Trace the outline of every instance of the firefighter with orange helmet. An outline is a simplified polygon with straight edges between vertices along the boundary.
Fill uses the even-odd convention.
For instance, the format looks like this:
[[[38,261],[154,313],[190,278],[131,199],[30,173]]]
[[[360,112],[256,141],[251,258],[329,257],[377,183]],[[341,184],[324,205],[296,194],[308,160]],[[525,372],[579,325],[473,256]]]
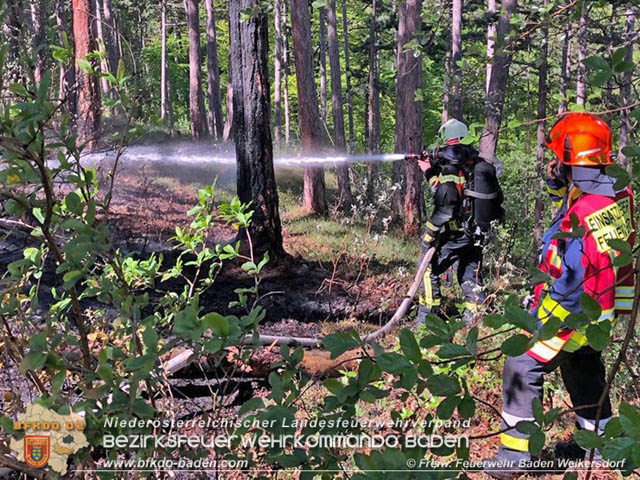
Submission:
[[[633,304],[634,282],[631,265],[620,267],[613,261],[618,254],[608,241],[621,240],[633,246],[635,239],[632,192],[630,188],[616,189],[616,179],[607,174],[606,167],[613,164],[611,131],[604,121],[588,113],[571,113],[564,115],[552,128],[546,144],[556,156],[549,169],[548,192],[559,207],[558,213],[543,238],[540,269],[555,280],[536,286],[532,313],[541,325],[554,316],[564,322],[570,314],[583,312],[583,293],[596,300],[601,310],[597,326],[608,331],[618,315],[630,312]],[[576,412],[578,429],[596,431],[597,404],[606,386],[605,371],[600,352],[589,347],[586,336],[587,325],[578,326],[573,323],[574,329],[564,325],[552,339],[537,342],[524,354],[506,359],[503,376],[503,398],[501,446],[493,458],[485,460],[484,470],[495,478],[512,478],[522,473],[530,459],[528,435],[517,430],[514,426],[523,421],[534,421],[532,402],[543,395],[543,376],[560,366],[562,377]],[[597,433],[601,435],[612,414],[611,405],[607,397],[597,424]]]

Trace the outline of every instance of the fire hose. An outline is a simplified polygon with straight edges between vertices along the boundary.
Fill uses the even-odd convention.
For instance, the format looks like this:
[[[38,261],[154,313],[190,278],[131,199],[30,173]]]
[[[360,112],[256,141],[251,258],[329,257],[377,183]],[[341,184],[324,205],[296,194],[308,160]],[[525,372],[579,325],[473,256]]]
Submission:
[[[435,248],[431,247],[425,254],[419,266],[413,281],[407,293],[399,306],[389,321],[375,331],[368,334],[362,338],[362,343],[371,343],[391,331],[396,325],[406,314],[419,288],[433,256],[435,252]],[[281,345],[300,346],[310,348],[322,348],[322,338],[259,335],[257,342],[258,345]],[[194,351],[189,349],[170,359],[165,365],[164,369],[167,375],[171,375],[188,364],[190,358],[194,355]],[[246,335],[241,342],[246,345],[255,345],[256,341],[253,335]]]

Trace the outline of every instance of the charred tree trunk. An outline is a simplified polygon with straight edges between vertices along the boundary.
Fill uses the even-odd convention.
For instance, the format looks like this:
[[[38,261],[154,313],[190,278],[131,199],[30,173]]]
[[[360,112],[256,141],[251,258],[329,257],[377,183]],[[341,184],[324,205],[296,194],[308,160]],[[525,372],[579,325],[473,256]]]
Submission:
[[[76,93],[73,87],[75,80],[75,67],[62,63],[60,65],[59,94],[60,101],[65,101],[63,107],[64,111],[71,113],[76,113]],[[73,29],[70,24],[70,19],[67,18],[67,12],[64,7],[65,3],[64,0],[56,0],[55,11],[59,45],[64,48],[66,43],[72,41],[64,33],[69,32]]]
[[[298,92],[298,108],[303,150],[308,153],[316,152],[324,148],[324,139],[320,123],[320,117],[314,78],[313,57],[311,41],[310,14],[307,0],[291,0],[291,11],[293,42]],[[304,172],[304,182],[303,205],[306,211],[313,214],[325,214],[327,209],[325,189],[324,171],[323,167],[316,167],[306,166]]]
[[[549,35],[548,16],[544,18],[545,24],[542,29],[542,43],[540,49],[540,60],[538,85],[537,126],[537,136],[536,167],[538,182],[538,189],[539,195],[543,190],[542,180],[544,177],[545,144],[546,134],[546,123],[544,120],[547,115],[547,95],[548,89],[547,85],[548,67],[548,39]],[[538,195],[535,202],[534,225],[534,239],[536,248],[540,247],[542,239],[542,220],[544,209],[543,199]],[[544,5],[549,3],[545,0]]]
[[[280,0],[274,0],[275,53],[274,60],[274,80],[275,84],[274,89],[274,133],[276,146],[279,148],[281,144],[282,128],[282,40],[282,36],[281,32],[282,28],[281,9]]]
[[[558,107],[558,113],[563,113],[567,111],[567,97],[566,99],[568,85],[570,76],[570,63],[571,31],[570,22],[568,21],[565,23],[562,47],[561,73],[560,80],[560,92],[561,98]]]
[[[93,150],[97,143],[101,120],[101,101],[98,80],[95,75],[89,75],[81,69],[76,68],[77,94],[76,123],[79,143],[86,145],[89,150]],[[76,61],[86,59],[87,54],[95,49],[95,36],[93,22],[95,14],[91,0],[73,0],[72,4],[73,14],[73,30]]]
[[[202,76],[200,44],[200,29],[198,0],[184,0],[189,39],[189,103],[191,134],[194,139],[199,139],[208,134],[202,84],[201,80]]]
[[[511,54],[506,50],[502,50],[499,54],[495,53],[493,64],[491,71],[491,77],[485,105],[485,114],[487,121],[487,125],[483,130],[480,142],[480,150],[485,156],[490,158],[494,156],[497,145],[499,129],[501,122],[505,96],[509,74],[509,70],[511,61]],[[502,7],[503,12],[500,16],[497,27],[497,41],[504,49],[506,37],[510,30],[510,19],[512,14],[516,8],[517,0],[502,0]]]
[[[491,17],[487,28],[487,55],[486,78],[486,92],[488,92],[489,88],[495,51],[496,25],[495,21],[496,7],[496,0],[488,0],[488,13]]]
[[[321,100],[321,112],[323,124],[326,124],[328,112],[327,107],[327,78],[326,45],[326,12],[324,7],[319,7],[319,37],[320,44],[319,48],[320,66],[320,78]]]
[[[282,31],[283,39],[283,55],[284,77],[284,108],[285,130],[285,141],[288,146],[290,139],[291,126],[290,123],[290,113],[289,90],[290,56],[288,24],[288,0],[281,0],[283,12],[282,11],[283,23]]]
[[[628,162],[626,155],[622,152],[623,148],[628,144],[630,134],[632,130],[632,124],[630,116],[630,108],[628,107],[631,103],[632,83],[632,76],[633,72],[631,70],[623,74],[621,89],[621,100],[624,108],[621,112],[620,139],[619,142],[619,158],[621,165],[627,167],[631,173],[631,162]],[[633,8],[628,8],[625,13],[626,17],[625,39],[627,43],[625,57],[625,62],[631,63],[633,60],[635,25],[635,13]]]
[[[372,13],[370,23],[369,54],[368,100],[367,117],[367,151],[371,154],[375,154],[379,152],[380,138],[380,101],[378,85],[379,83],[379,70],[377,50],[378,37],[377,30],[377,14],[378,0],[372,0]],[[367,166],[367,175],[366,196],[369,201],[373,200],[375,190],[379,175],[379,164],[370,162]]]
[[[350,50],[348,36],[348,31],[347,8],[346,0],[342,0],[343,33],[344,53],[345,61],[346,83],[347,109],[349,134],[349,152],[353,152],[355,149],[355,138],[354,119],[352,99],[351,73],[350,58]]]
[[[344,119],[344,111],[341,78],[341,71],[339,51],[339,43],[337,30],[336,7],[336,0],[329,0],[327,12],[329,61],[331,74],[332,111],[333,115],[334,135],[334,141],[337,152],[346,152],[346,143]],[[353,202],[349,176],[349,167],[345,163],[337,165],[338,201],[338,206],[344,210],[349,211]]]
[[[47,57],[46,34],[46,26],[47,12],[46,14],[47,2],[44,0],[31,0],[31,14],[34,33],[32,40],[33,42],[33,49],[35,53],[35,59],[34,78],[37,83],[41,82],[42,75],[45,69],[45,62]]]
[[[452,7],[451,44],[451,68],[453,76],[453,117],[458,120],[463,121],[463,103],[462,80],[462,73],[459,63],[462,59],[462,0],[452,0]]]
[[[578,56],[577,79],[576,88],[577,100],[577,104],[584,106],[586,102],[587,91],[586,80],[586,69],[585,60],[587,56],[587,13],[586,0],[582,4],[582,9],[579,22],[578,41]]]
[[[279,214],[279,203],[274,173],[270,113],[270,95],[268,53],[268,16],[265,12],[252,16],[249,20],[241,21],[241,10],[258,6],[258,0],[239,0],[230,2],[230,47],[232,59],[231,69],[234,97],[234,134],[237,152],[238,173],[237,184],[237,192],[242,202],[251,202],[254,211],[250,231],[258,248],[268,250],[273,257],[281,257],[285,255],[282,243],[281,224]]]
[[[405,45],[410,42],[421,29],[421,16],[422,0],[407,0],[399,5],[398,48],[398,67],[397,84],[395,148],[397,152],[417,153],[421,151],[422,145],[422,102],[415,100],[416,93],[422,84],[422,57],[416,57],[413,50],[405,49]],[[421,217],[421,195],[422,174],[416,162],[412,161],[404,161],[405,187],[403,202],[403,229],[406,235],[415,235],[419,232]]]
[[[213,0],[205,0],[207,20],[207,79],[209,110],[209,114],[208,118],[210,131],[218,141],[223,138],[224,124],[222,109],[220,89],[220,73],[218,57],[215,8]]]

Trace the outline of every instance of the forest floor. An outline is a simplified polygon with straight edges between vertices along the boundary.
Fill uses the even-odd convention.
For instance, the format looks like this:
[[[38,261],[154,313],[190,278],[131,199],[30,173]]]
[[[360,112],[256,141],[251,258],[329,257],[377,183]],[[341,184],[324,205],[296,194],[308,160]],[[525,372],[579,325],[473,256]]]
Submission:
[[[280,168],[277,172],[285,249],[291,256],[291,260],[269,267],[261,286],[265,291],[282,293],[268,297],[265,305],[268,315],[260,330],[271,335],[318,336],[349,327],[365,332],[388,320],[407,290],[420,254],[419,239],[408,239],[399,233],[375,231],[371,222],[351,220],[332,215],[326,218],[308,217],[300,208],[302,192],[301,170]],[[126,242],[133,242],[147,250],[166,250],[169,246],[167,241],[176,225],[184,225],[188,222],[186,212],[197,202],[197,190],[217,179],[217,189],[220,195],[233,195],[235,177],[224,167],[217,171],[171,167],[154,163],[136,171],[126,168],[121,172],[114,196],[112,223],[118,238]],[[478,365],[468,371],[469,386],[473,394],[484,400],[485,404],[479,406],[468,435],[483,436],[499,428],[499,420],[491,406],[501,405],[500,383],[502,360]],[[207,307],[224,310],[239,286],[247,286],[247,279],[237,265],[231,264],[224,269],[216,284],[215,294],[204,300]],[[548,376],[550,387],[545,398],[545,407],[568,406],[568,397],[557,372]],[[553,444],[570,438],[574,419],[565,418],[547,436],[552,440],[542,456],[546,459],[553,458]],[[486,440],[472,442],[471,459],[476,461],[492,455],[500,444],[496,436]],[[447,313],[455,318],[460,305],[459,290],[455,287],[444,292],[449,298]],[[228,242],[236,238],[233,229],[219,223],[215,232],[217,242]],[[383,409],[400,411],[412,407],[393,395],[386,400],[392,408]],[[384,411],[371,406],[361,412],[362,416],[383,420]],[[306,401],[311,405],[321,400],[322,388],[308,390]],[[617,474],[599,471],[592,479],[619,478]],[[328,174],[327,182],[330,195],[335,187],[335,179]],[[531,478],[552,479],[561,475],[539,474]],[[488,348],[499,346],[501,341],[498,337]],[[256,395],[266,394],[268,390],[257,388]],[[387,338],[385,342],[392,346],[395,338]],[[474,478],[484,478],[483,474],[469,474]]]
[[[260,331],[268,334],[318,337],[349,326],[364,332],[372,330],[389,318],[402,299],[412,279],[420,251],[419,240],[409,239],[393,232],[376,232],[371,222],[351,220],[332,215],[326,218],[307,217],[301,210],[301,172],[293,169],[278,170],[285,250],[292,256],[285,262],[275,263],[267,269],[261,286],[262,292],[278,292],[266,298],[264,305],[268,313]],[[232,195],[235,178],[224,165],[218,170],[195,165],[188,168],[154,162],[146,165],[123,165],[115,186],[109,224],[116,243],[125,250],[141,253],[161,252],[169,259],[173,254],[170,240],[176,226],[186,226],[189,222],[187,211],[197,203],[197,191],[218,178],[217,190],[219,195]],[[468,435],[482,436],[499,429],[499,420],[493,406],[500,406],[500,378],[502,360],[475,365],[467,374],[470,391],[486,403],[479,405]],[[224,268],[210,292],[201,302],[207,309],[227,312],[229,302],[235,298],[234,289],[251,284],[237,264],[230,263]],[[549,389],[545,398],[545,408],[567,404],[568,398],[557,373],[549,376]],[[471,442],[471,460],[478,460],[493,455],[498,445],[497,436],[486,440]],[[543,456],[552,457],[552,443],[568,438],[573,428],[573,419],[564,419],[547,435],[551,440]],[[392,394],[385,409],[366,408],[359,414],[382,420],[386,411],[413,408]],[[223,243],[233,241],[237,232],[219,222],[214,229],[215,241]],[[456,316],[460,300],[457,287],[444,291],[449,298],[447,313]],[[312,405],[321,400],[323,389],[308,389],[305,400]],[[264,386],[254,384],[246,394],[265,395]],[[1,262],[3,268],[19,250],[12,255],[4,250]],[[591,478],[618,478],[607,472]],[[391,347],[396,340],[393,335],[383,341]],[[199,402],[192,402],[188,411],[202,407]],[[487,348],[499,346],[501,339],[497,338]],[[558,475],[539,475],[535,478],[558,478]],[[329,190],[334,187],[334,179],[328,176]],[[475,478],[483,478],[481,474],[470,474]]]

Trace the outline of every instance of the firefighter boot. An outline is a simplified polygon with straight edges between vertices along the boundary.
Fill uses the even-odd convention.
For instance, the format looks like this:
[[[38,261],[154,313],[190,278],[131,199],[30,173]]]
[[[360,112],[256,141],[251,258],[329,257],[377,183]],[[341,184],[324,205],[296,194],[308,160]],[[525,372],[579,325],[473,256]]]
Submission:
[[[527,452],[518,451],[505,448],[504,446],[500,446],[498,452],[493,457],[483,460],[482,465],[483,471],[492,477],[501,480],[515,479],[521,475],[527,473],[526,465],[531,462],[531,455]]]

